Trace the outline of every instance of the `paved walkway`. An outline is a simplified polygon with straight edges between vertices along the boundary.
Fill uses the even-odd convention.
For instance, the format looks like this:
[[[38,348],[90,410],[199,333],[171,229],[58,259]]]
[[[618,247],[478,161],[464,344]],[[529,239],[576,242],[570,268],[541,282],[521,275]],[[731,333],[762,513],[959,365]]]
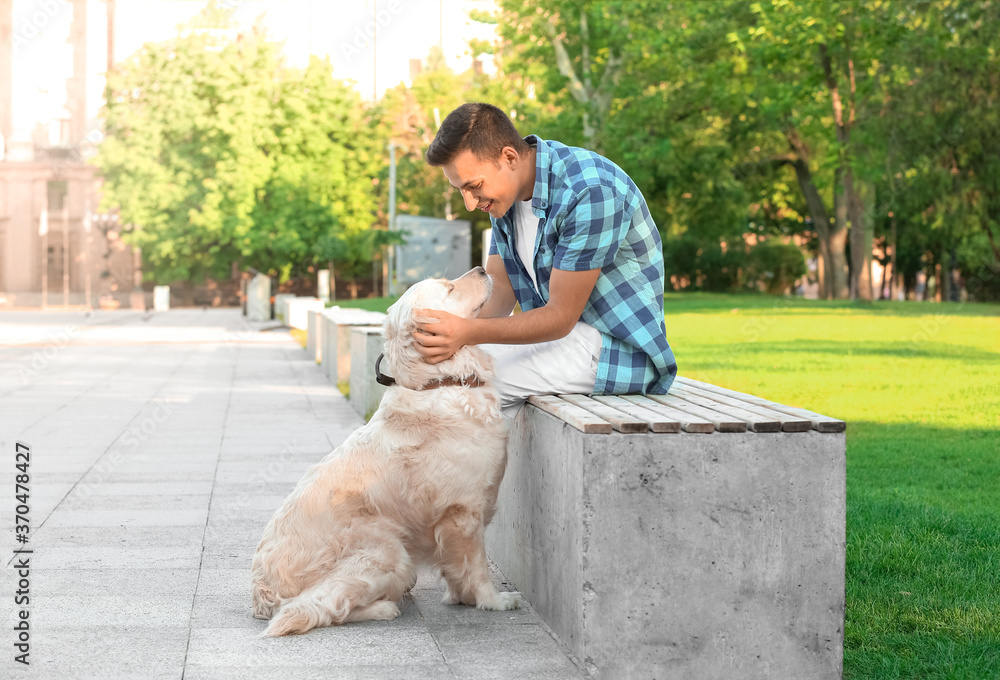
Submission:
[[[509,612],[484,612],[439,604],[444,589],[430,573],[423,574],[394,622],[361,622],[282,639],[259,638],[266,623],[251,617],[248,568],[266,521],[304,473],[362,423],[351,407],[285,330],[244,322],[238,310],[194,310],[162,312],[0,312],[0,521],[2,525],[0,600],[0,678],[76,678],[293,679],[298,678],[575,678],[586,677],[531,608]],[[30,668],[14,661],[17,575],[14,568],[16,441],[31,447],[30,474],[30,554]]]

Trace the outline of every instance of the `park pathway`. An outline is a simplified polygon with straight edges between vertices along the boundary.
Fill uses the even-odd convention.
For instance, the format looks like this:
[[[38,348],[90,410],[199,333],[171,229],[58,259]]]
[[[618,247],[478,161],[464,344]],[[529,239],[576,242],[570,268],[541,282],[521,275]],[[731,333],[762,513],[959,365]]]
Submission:
[[[313,678],[441,678],[554,679],[586,677],[534,611],[488,612],[439,604],[444,588],[427,572],[402,603],[402,616],[393,622],[365,622],[282,639],[259,638],[266,624],[250,615],[249,572],[253,552],[269,517],[307,469],[363,424],[343,397],[287,333],[273,323],[248,325],[234,309],[183,309],[157,313],[125,311],[74,312],[0,311],[0,511],[3,575],[0,585],[0,678],[282,679]],[[15,543],[15,443],[30,446],[30,531],[25,544]],[[29,667],[15,661],[15,626],[21,609],[29,611]],[[28,606],[14,605],[21,578],[14,566],[28,555]],[[494,573],[500,588],[512,588]]]

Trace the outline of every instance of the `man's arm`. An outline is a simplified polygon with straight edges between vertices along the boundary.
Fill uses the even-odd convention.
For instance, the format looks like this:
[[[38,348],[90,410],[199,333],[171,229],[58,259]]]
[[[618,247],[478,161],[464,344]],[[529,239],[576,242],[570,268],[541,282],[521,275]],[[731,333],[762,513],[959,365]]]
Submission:
[[[500,255],[494,254],[489,256],[487,260],[486,271],[492,280],[492,291],[489,299],[480,311],[479,318],[508,317],[512,311],[517,301],[508,275]]]
[[[464,319],[438,310],[419,310],[420,314],[440,319],[439,323],[421,323],[413,334],[416,350],[431,364],[449,359],[461,346],[485,343],[524,344],[555,340],[566,336],[578,321],[598,279],[601,269],[577,272],[552,269],[549,288],[550,298],[546,305],[517,315],[492,318]]]

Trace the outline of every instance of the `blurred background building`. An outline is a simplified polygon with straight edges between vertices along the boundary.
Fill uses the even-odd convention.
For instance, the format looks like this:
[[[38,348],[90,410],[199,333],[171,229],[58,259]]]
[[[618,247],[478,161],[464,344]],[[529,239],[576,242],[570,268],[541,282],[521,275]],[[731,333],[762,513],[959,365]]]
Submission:
[[[100,211],[100,181],[88,160],[103,137],[100,116],[107,70],[147,42],[167,40],[206,6],[206,0],[0,0],[0,302],[0,306],[151,306],[153,281],[141,285],[141,255],[121,241],[117,215]],[[468,41],[473,38],[492,39],[492,27],[469,20],[470,11],[494,9],[493,0],[218,0],[215,5],[230,10],[241,28],[261,19],[270,34],[285,41],[284,56],[291,65],[306,66],[311,54],[331,59],[335,77],[351,80],[365,99],[378,99],[386,89],[413,79],[431,48],[439,45],[452,69],[493,71],[488,55],[468,55]],[[224,304],[231,301],[214,294],[200,296],[201,303]]]

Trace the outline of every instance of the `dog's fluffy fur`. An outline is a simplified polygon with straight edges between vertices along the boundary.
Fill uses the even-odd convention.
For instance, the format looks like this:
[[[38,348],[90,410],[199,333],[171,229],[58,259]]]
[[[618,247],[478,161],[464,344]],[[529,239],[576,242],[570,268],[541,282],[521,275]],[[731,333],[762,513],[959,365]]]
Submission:
[[[255,617],[272,620],[263,635],[302,634],[314,628],[353,621],[392,619],[399,615],[398,601],[415,583],[417,565],[428,564],[440,570],[448,587],[444,603],[473,605],[480,609],[505,610],[519,606],[519,593],[497,592],[489,578],[483,531],[495,512],[497,493],[506,466],[506,426],[495,389],[491,385],[492,359],[477,347],[464,347],[448,360],[435,365],[425,363],[413,347],[412,333],[419,322],[412,311],[419,308],[440,309],[462,317],[474,317],[490,295],[490,279],[480,267],[453,281],[433,278],[411,287],[389,310],[384,326],[386,361],[398,385],[388,388],[372,420],[311,469],[269,521],[252,562],[252,608]],[[445,377],[473,379],[482,386],[444,386],[422,389]]]

